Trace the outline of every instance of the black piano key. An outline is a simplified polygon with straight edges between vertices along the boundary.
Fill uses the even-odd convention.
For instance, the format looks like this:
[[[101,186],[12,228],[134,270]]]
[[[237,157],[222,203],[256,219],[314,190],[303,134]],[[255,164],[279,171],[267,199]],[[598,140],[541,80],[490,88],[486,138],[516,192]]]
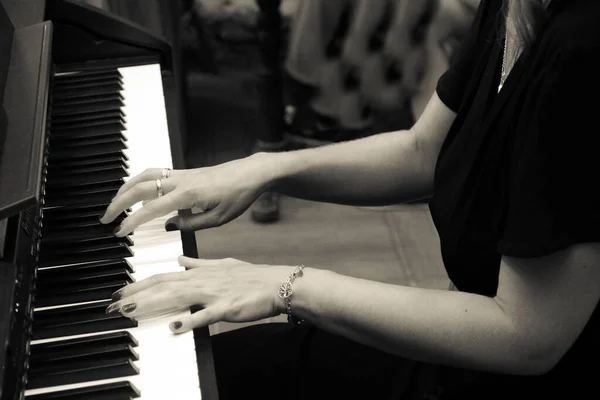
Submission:
[[[119,243],[123,243],[133,247],[133,240],[130,236],[118,237],[114,236],[114,228],[100,224],[99,228],[80,230],[57,231],[43,235],[40,245],[41,251],[48,251],[54,254],[62,254],[76,252],[85,249],[107,245],[113,245]]]
[[[43,233],[49,235],[56,231],[60,232],[68,230],[81,230],[89,227],[93,229],[100,225],[99,218],[102,213],[102,212],[86,218],[67,218],[61,219],[55,220],[57,219],[48,220],[44,217],[44,228]],[[106,224],[106,226],[110,226],[113,230],[117,226],[127,217],[126,213],[122,212],[110,224]]]
[[[99,86],[103,86],[115,84],[118,84],[122,86],[123,82],[121,77],[116,76],[108,77],[103,77],[97,76],[93,78],[90,77],[86,80],[62,80],[54,83],[53,90],[59,92],[64,90],[94,88]]]
[[[58,138],[69,137],[91,137],[119,133],[125,130],[125,125],[121,122],[116,123],[109,123],[101,125],[93,126],[88,127],[75,130],[71,129],[70,130],[54,131],[53,130],[51,134],[54,139]]]
[[[128,345],[136,348],[139,344],[136,338],[129,332],[123,331],[108,333],[63,340],[34,344],[31,345],[30,364],[46,361],[58,354],[67,354],[80,352],[90,347],[121,345]]]
[[[105,74],[88,75],[90,76],[74,78],[76,77],[58,79],[52,83],[54,83],[54,88],[60,88],[73,86],[82,87],[86,87],[90,85],[99,84],[111,84],[117,82],[122,82],[122,75],[113,73],[111,74],[103,73]]]
[[[48,173],[59,171],[63,171],[71,169],[76,169],[97,166],[108,166],[120,162],[124,163],[126,168],[129,168],[128,158],[123,152],[117,153],[106,154],[85,158],[87,159],[66,160],[56,161],[48,165]]]
[[[99,183],[112,182],[123,178],[129,175],[128,171],[122,167],[107,169],[99,171],[87,173],[67,174],[56,176],[53,174],[48,174],[48,180],[46,184],[47,192],[54,188],[61,188],[66,187],[91,185]]]
[[[60,106],[53,106],[52,115],[55,117],[66,115],[71,115],[86,114],[92,112],[108,112],[121,110],[124,105],[123,101],[115,95],[115,98],[103,100],[99,100],[92,102],[78,102],[74,104],[68,104]]]
[[[92,342],[85,346],[69,347],[60,349],[56,348],[54,352],[47,352],[42,356],[36,357],[34,352],[30,358],[30,370],[37,370],[38,373],[43,369],[49,369],[53,370],[62,369],[61,364],[68,362],[77,363],[96,359],[97,360],[125,360],[130,359],[134,361],[139,361],[139,356],[130,344],[116,343]]]
[[[96,360],[85,363],[75,363],[68,369],[63,370],[57,369],[53,370],[49,369],[38,372],[34,370],[29,371],[29,380],[27,386],[28,389],[32,389],[95,381],[106,379],[125,377],[139,374],[139,369],[134,365],[132,360]]]
[[[111,303],[111,301],[103,301],[96,303],[34,311],[33,326],[33,331],[32,336],[33,340],[76,335],[89,333],[110,331],[137,327],[138,323],[132,319],[124,317],[119,314],[106,314],[106,309]]]
[[[102,216],[109,204],[102,204],[93,207],[77,208],[57,208],[46,210],[44,216],[44,226],[53,226],[58,225],[67,227],[75,227],[95,221],[99,221],[100,216]],[[126,212],[123,212],[116,218],[121,220],[127,217]],[[130,208],[127,212],[131,212]]]
[[[78,130],[92,127],[101,126],[109,124],[119,124],[117,123],[125,124],[125,117],[118,115],[106,118],[102,117],[98,117],[93,119],[74,121],[52,122],[51,131],[52,133],[57,132],[62,132],[70,130]]]
[[[64,107],[75,106],[79,104],[86,104],[100,102],[105,101],[109,101],[118,100],[123,101],[125,96],[120,92],[116,92],[112,93],[100,94],[83,98],[77,99],[71,99],[67,98],[63,99],[53,99],[52,106],[52,113],[54,114],[55,110],[55,106]]]
[[[120,277],[116,276],[108,281],[109,277],[101,277],[94,281],[90,279],[89,282],[69,282],[51,287],[46,285],[42,286],[38,285],[36,292],[35,303],[36,307],[45,307],[81,303],[85,302],[111,299],[112,294],[127,285],[133,283],[133,276],[123,273],[124,277]]]
[[[74,81],[90,79],[94,79],[100,77],[117,77],[122,78],[122,76],[118,69],[112,68],[107,69],[98,69],[92,70],[78,71],[60,72],[55,74],[53,78],[55,82]]]
[[[116,193],[116,190],[110,190],[112,191],[100,192],[80,197],[71,197],[66,199],[63,197],[45,197],[45,207],[67,206],[72,207],[86,205],[95,205],[106,204],[108,201],[109,203]]]
[[[122,156],[122,150],[128,149],[125,141],[119,141],[117,142],[111,142],[97,145],[91,148],[78,148],[56,149],[51,152],[48,158],[50,164],[56,162],[60,163],[62,161],[90,158],[101,155],[116,154],[120,153]]]
[[[52,116],[56,116],[66,114],[75,114],[84,109],[88,108],[88,112],[101,110],[102,106],[108,103],[115,105],[119,104],[122,108],[124,104],[124,96],[119,92],[114,93],[104,94],[78,99],[58,99],[52,102]],[[89,108],[93,106],[95,108]]]
[[[129,166],[127,162],[123,159],[119,159],[121,160],[108,161],[104,163],[87,166],[76,167],[66,168],[49,168],[47,173],[49,180],[54,179],[56,175],[61,177],[65,176],[74,176],[82,174],[95,173],[100,173],[103,171],[110,170],[116,168],[120,168],[128,170]]]
[[[26,396],[26,400],[111,400],[130,400],[140,397],[140,391],[134,385],[127,381],[122,381],[113,383],[66,390],[43,394]]]
[[[102,203],[104,204],[92,205],[85,205],[74,207],[62,207],[46,208],[44,211],[44,224],[75,223],[79,220],[86,220],[94,218],[100,218],[104,213],[109,204],[110,203]],[[123,217],[132,212],[131,207],[120,214],[119,217],[123,216]]]
[[[52,145],[57,148],[71,148],[76,152],[78,147],[86,146],[95,146],[95,145],[113,142],[127,142],[127,138],[124,134],[120,133],[113,134],[93,137],[78,137],[70,138],[67,140],[58,140],[53,142]]]
[[[115,246],[119,244],[125,244],[128,246],[133,246],[133,240],[129,235],[122,237],[116,237],[112,231],[98,230],[91,233],[80,232],[79,235],[68,232],[62,232],[44,236],[42,238],[40,246],[42,253],[41,255],[45,257],[51,254],[56,255],[68,254],[85,251],[89,251],[95,248],[101,248],[104,246]]]
[[[73,122],[92,120],[100,118],[108,119],[115,118],[120,118],[125,117],[124,111],[120,108],[113,110],[94,110],[86,113],[68,114],[58,115],[52,114],[52,124],[53,128],[56,124],[75,123]]]
[[[107,207],[110,203],[99,205],[85,205],[77,207],[61,207],[49,208],[44,211],[44,220],[50,219],[54,219],[61,220],[73,218],[83,218],[91,216],[101,214],[103,210],[103,207]]]
[[[133,283],[134,279],[130,272],[121,267],[121,269],[109,270],[105,271],[101,270],[85,270],[75,274],[74,271],[67,268],[60,268],[48,269],[45,271],[59,270],[53,274],[38,275],[36,294],[40,291],[51,292],[56,289],[62,290],[62,288],[89,285],[103,284],[118,281],[125,281],[129,283]]]
[[[105,182],[78,187],[53,188],[46,190],[45,201],[46,207],[63,206],[75,206],[84,204],[95,205],[109,203],[116,194],[118,190],[123,184],[122,180],[119,181]]]
[[[133,283],[134,279],[130,272],[126,271],[125,269],[104,271],[99,270],[91,271],[87,270],[85,274],[74,274],[72,270],[60,268],[54,268],[57,270],[62,270],[62,273],[56,273],[52,275],[45,275],[37,280],[36,296],[39,292],[50,293],[57,291],[63,291],[65,288],[101,285],[114,282],[124,281],[128,283]]]
[[[83,264],[77,264],[54,268],[39,268],[37,274],[38,286],[48,283],[57,282],[61,282],[65,280],[82,278],[109,273],[120,273],[124,271],[133,274],[134,270],[130,263],[124,259],[118,260],[97,261]]]
[[[113,221],[108,224],[102,224],[97,219],[95,223],[91,222],[82,224],[68,228],[64,228],[56,225],[50,226],[44,225],[42,235],[42,248],[56,246],[67,246],[71,244],[76,245],[80,243],[97,240],[114,238],[114,231],[120,223],[119,221]],[[126,242],[131,246],[133,243]]]
[[[117,82],[114,83],[99,85],[90,88],[58,90],[53,91],[53,99],[77,99],[100,95],[111,94],[118,92],[122,90],[122,85]]]
[[[93,185],[89,185],[77,187],[55,188],[48,187],[46,191],[46,195],[49,199],[49,197],[58,197],[81,196],[91,195],[95,194],[109,191],[114,190],[119,191],[118,190],[124,183],[124,178],[120,178],[109,182],[103,182],[97,183]]]
[[[79,248],[69,253],[57,253],[46,252],[41,254],[39,264],[42,267],[54,266],[88,262],[100,260],[107,260],[131,257],[135,254],[133,251],[126,243],[116,243],[112,244],[91,245],[85,248]]]

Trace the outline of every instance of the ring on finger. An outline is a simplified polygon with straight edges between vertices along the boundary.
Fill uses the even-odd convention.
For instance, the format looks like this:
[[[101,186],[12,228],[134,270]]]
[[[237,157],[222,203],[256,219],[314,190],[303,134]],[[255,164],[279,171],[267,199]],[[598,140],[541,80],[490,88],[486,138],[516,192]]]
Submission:
[[[161,179],[158,179],[154,182],[156,182],[156,185],[158,197],[162,197],[164,194],[164,190]]]
[[[161,179],[165,179],[170,177],[171,173],[171,169],[169,168],[163,168],[162,170]]]

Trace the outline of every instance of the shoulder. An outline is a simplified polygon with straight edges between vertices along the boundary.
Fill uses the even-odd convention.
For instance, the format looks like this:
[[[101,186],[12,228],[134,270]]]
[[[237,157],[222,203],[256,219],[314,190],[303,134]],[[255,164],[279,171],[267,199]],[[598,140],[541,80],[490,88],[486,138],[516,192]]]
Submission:
[[[534,81],[556,93],[563,92],[573,94],[574,90],[579,92],[588,89],[593,82],[600,83],[598,72],[600,68],[600,0],[552,0],[557,2],[555,6],[548,17],[547,26],[542,34],[532,62],[535,66],[536,75]],[[594,92],[599,87],[595,85]]]
[[[549,17],[548,37],[551,39],[550,44],[555,47],[556,52],[562,54],[578,56],[588,53],[597,55],[600,50],[600,1],[596,0],[553,0],[558,2],[553,13]]]

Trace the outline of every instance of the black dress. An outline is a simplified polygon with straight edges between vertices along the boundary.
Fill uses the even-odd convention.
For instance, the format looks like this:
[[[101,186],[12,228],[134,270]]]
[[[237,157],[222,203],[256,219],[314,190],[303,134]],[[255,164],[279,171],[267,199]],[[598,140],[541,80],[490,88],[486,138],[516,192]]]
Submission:
[[[518,60],[500,92],[496,91],[501,73],[504,16],[501,0],[482,0],[470,38],[464,44],[459,57],[439,81],[437,92],[442,101],[458,114],[439,155],[435,176],[434,193],[430,208],[440,239],[443,261],[450,278],[459,290],[491,296],[496,294],[501,256],[534,257],[550,254],[574,244],[600,241],[600,196],[596,187],[600,181],[600,137],[597,119],[599,102],[595,97],[600,91],[600,4],[597,0],[553,0],[548,7],[548,18],[531,50]],[[482,384],[496,384],[499,398],[508,394],[512,397],[526,391],[551,394],[562,388],[572,392],[587,389],[598,396],[596,381],[600,376],[595,364],[600,356],[600,312],[597,308],[577,341],[554,369],[544,376],[522,378],[483,374],[478,381]]]
[[[547,255],[576,243],[600,241],[600,196],[596,187],[600,182],[600,135],[597,124],[597,109],[600,103],[594,98],[600,91],[600,2],[596,0],[552,0],[548,10],[549,16],[533,48],[517,61],[501,92],[497,92],[501,71],[503,24],[502,0],[482,0],[470,34],[452,65],[439,81],[437,92],[443,102],[457,113],[457,117],[443,145],[436,167],[434,193],[430,208],[440,239],[443,261],[450,277],[459,290],[489,296],[496,295],[501,256],[530,257]],[[398,358],[314,328],[292,329],[275,323],[214,336],[213,341],[219,388],[223,400],[249,397],[288,399],[302,398],[391,399],[410,398],[428,365]],[[549,398],[560,390],[566,392],[561,398],[582,398],[577,393],[587,393],[588,398],[598,397],[596,363],[600,356],[600,315],[597,307],[582,334],[555,368],[544,376],[522,377],[476,372],[444,367],[440,371],[441,382],[445,387],[444,398],[476,399]]]

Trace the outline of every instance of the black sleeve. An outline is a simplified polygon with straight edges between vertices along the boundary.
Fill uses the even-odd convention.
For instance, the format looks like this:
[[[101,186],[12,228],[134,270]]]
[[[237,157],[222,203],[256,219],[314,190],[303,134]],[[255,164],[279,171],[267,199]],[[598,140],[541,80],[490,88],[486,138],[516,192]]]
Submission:
[[[497,243],[500,254],[517,257],[533,257],[547,255],[579,243],[600,242],[600,134],[598,125],[600,82],[600,49],[586,50],[557,55],[530,85],[520,119],[516,125],[516,139],[509,180],[507,217],[502,239]]]
[[[442,75],[438,81],[436,90],[439,97],[445,105],[455,112],[459,110],[462,100],[464,89],[472,72],[477,53],[477,47],[483,26],[484,22],[483,16],[485,13],[488,0],[481,0],[476,14],[466,37],[460,45],[456,55],[452,59],[449,69]]]

